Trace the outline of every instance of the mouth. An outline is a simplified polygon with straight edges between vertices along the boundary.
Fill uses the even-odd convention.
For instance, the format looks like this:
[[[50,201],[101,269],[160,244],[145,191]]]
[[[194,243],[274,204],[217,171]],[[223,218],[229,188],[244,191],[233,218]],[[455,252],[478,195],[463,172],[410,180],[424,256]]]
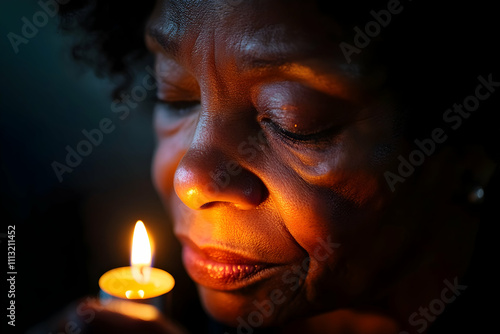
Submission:
[[[215,248],[201,248],[191,245],[184,245],[183,250],[183,262],[191,278],[197,283],[203,286],[217,290],[221,290],[228,291],[235,290],[255,284],[272,276],[279,270],[280,265],[270,263],[266,263],[258,260],[251,259],[235,253]]]

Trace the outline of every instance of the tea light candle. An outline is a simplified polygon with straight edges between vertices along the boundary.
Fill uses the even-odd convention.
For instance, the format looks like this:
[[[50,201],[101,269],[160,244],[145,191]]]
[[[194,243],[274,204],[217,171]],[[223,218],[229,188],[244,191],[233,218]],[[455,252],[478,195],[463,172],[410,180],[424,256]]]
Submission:
[[[131,266],[116,268],[107,272],[99,278],[100,296],[101,301],[105,302],[112,299],[128,300],[137,302],[150,304],[156,306],[161,310],[163,302],[161,297],[169,292],[175,286],[175,279],[167,272],[160,269],[151,267],[152,258],[151,253],[151,247],[145,226],[142,221],[138,221],[135,227],[132,245],[131,262]]]

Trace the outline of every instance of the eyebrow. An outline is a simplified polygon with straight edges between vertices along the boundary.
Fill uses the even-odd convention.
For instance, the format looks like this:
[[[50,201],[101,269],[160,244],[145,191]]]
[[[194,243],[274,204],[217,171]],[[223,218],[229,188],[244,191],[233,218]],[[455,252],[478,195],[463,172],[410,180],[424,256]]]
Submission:
[[[259,70],[263,70],[286,66],[294,63],[303,57],[286,57],[286,54],[277,55],[275,52],[258,52],[256,53],[240,51],[236,62],[238,70],[242,71]],[[172,33],[173,29],[165,29],[163,25],[156,24],[146,27],[146,35],[151,38],[169,55],[175,58],[178,58],[180,51],[180,45],[178,41]]]
[[[240,50],[239,55],[236,61],[237,70],[242,72],[260,70],[281,70],[285,67],[289,68],[289,71],[293,72],[293,76],[297,78],[311,77],[316,76],[313,72],[311,67],[302,65],[299,63],[306,59],[310,59],[313,54],[305,52],[294,53],[292,52],[286,53],[268,52],[268,50],[261,52],[247,52]],[[151,38],[169,55],[175,58],[180,57],[180,45],[171,32],[165,33],[165,29],[161,25],[146,26],[146,35]],[[343,96],[345,94],[338,94]]]

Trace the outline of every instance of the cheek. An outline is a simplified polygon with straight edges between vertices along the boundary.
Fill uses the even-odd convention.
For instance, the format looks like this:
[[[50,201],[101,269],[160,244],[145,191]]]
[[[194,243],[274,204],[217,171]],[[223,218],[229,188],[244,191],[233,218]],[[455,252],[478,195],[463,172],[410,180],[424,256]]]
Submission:
[[[273,150],[279,155],[281,160],[293,171],[295,177],[308,184],[315,197],[319,197],[318,201],[327,201],[322,204],[349,202],[355,207],[362,209],[369,207],[378,208],[384,203],[384,199],[389,195],[387,186],[385,182],[384,173],[389,167],[394,159],[398,144],[390,128],[392,123],[385,122],[387,128],[372,123],[380,123],[380,119],[371,119],[367,121],[360,121],[345,129],[328,148],[320,150],[308,149],[299,150],[285,145],[274,144]]]
[[[372,273],[352,266],[367,255],[362,250],[372,251],[372,246],[384,238],[379,232],[380,224],[379,215],[390,195],[383,176],[388,165],[394,160],[397,144],[389,130],[380,131],[371,123],[362,123],[345,130],[337,142],[326,150],[295,150],[291,147],[270,140],[270,147],[279,161],[280,168],[270,169],[266,175],[271,175],[273,170],[279,170],[278,175],[271,177],[268,183],[274,184],[270,195],[293,237],[308,254],[310,262],[304,266],[312,268],[304,285],[308,300],[322,300],[323,298],[344,299],[343,295],[355,295],[356,291],[362,290]],[[327,287],[332,288],[331,292],[318,295],[317,291],[327,291]],[[359,282],[352,278],[365,277]],[[332,301],[325,299],[325,305]]]
[[[307,252],[307,256],[298,263],[300,270],[290,272],[283,282],[292,286],[297,282],[300,286],[301,295],[300,299],[304,302],[327,308],[340,305],[366,288],[370,280],[374,278],[376,270],[364,261],[373,259],[365,254],[375,254],[373,247],[379,243],[382,236],[379,232],[379,214],[373,200],[360,205],[346,197],[347,192],[342,192],[338,189],[334,190],[326,187],[309,184],[303,187],[298,186],[298,181],[293,188],[288,184],[274,194],[274,201],[279,208],[282,218],[286,223],[287,229],[297,243]],[[307,273],[302,281],[301,272]],[[352,182],[343,180],[345,184]]]
[[[310,208],[311,215],[318,214],[325,217],[331,212],[336,212],[335,217],[328,217],[333,220],[338,219],[340,214],[346,211],[354,211],[370,207],[378,207],[382,204],[381,199],[384,192],[383,176],[385,165],[376,166],[371,159],[376,148],[372,142],[362,143],[345,138],[325,151],[319,152],[312,152],[305,150],[300,151],[287,148],[283,145],[277,145],[276,150],[288,166],[289,175],[287,179],[294,180],[287,183],[298,185],[301,189],[294,190],[299,193],[308,193],[307,208]],[[276,193],[289,198],[290,191],[285,188]],[[283,198],[279,202],[288,202],[287,198]],[[298,200],[304,201],[305,197]]]

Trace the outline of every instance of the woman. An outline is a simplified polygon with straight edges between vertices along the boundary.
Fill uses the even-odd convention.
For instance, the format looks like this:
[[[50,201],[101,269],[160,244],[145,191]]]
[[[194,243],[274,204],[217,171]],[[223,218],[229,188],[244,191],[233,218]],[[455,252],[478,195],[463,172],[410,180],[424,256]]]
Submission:
[[[434,4],[391,1],[330,4],[326,1],[161,1],[143,2],[134,8],[97,3],[85,11],[78,11],[87,4],[75,2],[64,7],[65,14],[78,13],[83,27],[98,37],[92,46],[105,58],[91,59],[112,74],[125,73],[128,64],[145,50],[154,56],[158,89],[153,122],[159,143],[153,163],[154,183],[174,221],[174,232],[183,245],[183,263],[196,285],[205,310],[213,319],[239,333],[251,333],[267,327],[288,333],[399,333],[448,332],[463,325],[461,302],[480,301],[466,295],[474,281],[470,265],[475,247],[483,196],[496,193],[491,183],[495,169],[494,137],[488,137],[486,114],[496,101],[500,83],[500,72],[495,72],[491,16],[486,8],[474,14],[470,7],[439,8]],[[77,48],[77,54],[88,60],[88,55]],[[485,324],[474,323],[476,330]]]

